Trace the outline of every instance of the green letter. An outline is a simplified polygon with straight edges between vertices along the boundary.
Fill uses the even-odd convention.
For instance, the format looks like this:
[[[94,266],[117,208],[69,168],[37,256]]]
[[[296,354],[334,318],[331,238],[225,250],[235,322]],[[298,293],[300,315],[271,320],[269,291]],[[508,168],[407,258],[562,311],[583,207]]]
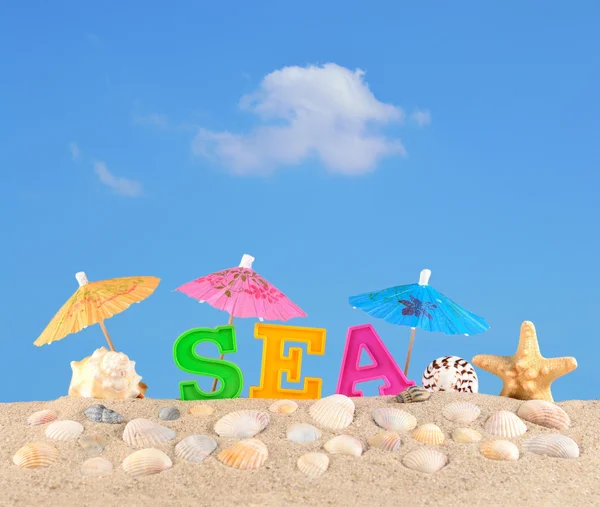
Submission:
[[[175,362],[180,369],[192,374],[215,377],[219,380],[221,385],[220,389],[213,393],[208,393],[200,390],[196,381],[180,382],[181,401],[197,400],[235,398],[240,395],[243,385],[243,375],[239,367],[233,363],[225,360],[208,358],[197,355],[195,351],[197,345],[202,342],[212,342],[216,344],[221,354],[235,353],[237,349],[235,331],[234,326],[222,326],[215,329],[205,328],[195,328],[188,331],[179,336],[174,345],[173,352]]]

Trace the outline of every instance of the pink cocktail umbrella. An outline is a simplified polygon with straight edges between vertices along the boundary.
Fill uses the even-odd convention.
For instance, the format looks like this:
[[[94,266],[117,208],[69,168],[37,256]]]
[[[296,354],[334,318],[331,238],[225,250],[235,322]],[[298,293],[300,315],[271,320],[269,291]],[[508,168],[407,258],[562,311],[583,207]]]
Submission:
[[[259,318],[259,320],[275,320],[286,321],[295,317],[305,317],[306,313],[289,299],[280,291],[252,269],[252,263],[255,259],[251,255],[244,254],[239,266],[214,273],[189,282],[175,289],[203,303],[207,303],[216,308],[227,312],[230,316],[228,324],[232,324],[234,318]],[[217,380],[215,379],[212,390],[216,390]],[[222,353],[220,359],[225,358]]]

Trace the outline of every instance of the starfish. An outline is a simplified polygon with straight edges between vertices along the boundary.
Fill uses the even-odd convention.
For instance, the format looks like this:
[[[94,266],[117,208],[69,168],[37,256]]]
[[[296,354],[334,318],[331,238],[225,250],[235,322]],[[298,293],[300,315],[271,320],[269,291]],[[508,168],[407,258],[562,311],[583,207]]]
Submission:
[[[501,378],[503,382],[503,388],[500,395],[522,400],[529,400],[536,399],[554,402],[551,391],[551,383],[558,378],[576,369],[578,364],[574,357],[544,358],[540,352],[536,331],[533,323],[525,320],[521,326],[519,344],[515,355],[511,356],[477,355],[472,360],[473,364]]]

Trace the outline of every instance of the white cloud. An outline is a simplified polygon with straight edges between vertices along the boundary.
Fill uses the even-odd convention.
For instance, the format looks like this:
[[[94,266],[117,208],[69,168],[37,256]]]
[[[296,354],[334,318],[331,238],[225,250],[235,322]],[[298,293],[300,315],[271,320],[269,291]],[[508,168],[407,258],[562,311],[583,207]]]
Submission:
[[[353,71],[335,64],[327,64],[322,66],[286,67],[266,75],[256,93],[241,98],[240,107],[257,115],[262,123],[247,133],[217,132],[200,129],[192,142],[193,154],[214,158],[237,174],[264,174],[281,166],[296,165],[312,156],[317,157],[330,171],[348,175],[360,174],[373,170],[383,157],[407,154],[401,142],[378,132],[376,127],[404,119],[404,113],[401,108],[377,101],[364,79],[365,73],[361,70]]]
[[[78,143],[72,142],[69,146],[70,151],[72,160],[75,161],[79,160],[80,156],[81,156],[81,152],[77,144]]]
[[[142,191],[142,186],[140,182],[116,176],[111,173],[104,162],[96,162],[94,165],[94,169],[101,182],[108,186],[121,195],[131,197],[135,197],[141,195]]]
[[[419,127],[425,126],[431,123],[431,115],[429,111],[423,110],[425,111],[417,111],[413,113],[412,113],[411,117],[417,124]]]
[[[134,123],[140,124],[149,125],[161,128],[167,128],[168,126],[167,116],[155,113],[150,113],[152,114],[144,115],[134,114],[133,119]]]

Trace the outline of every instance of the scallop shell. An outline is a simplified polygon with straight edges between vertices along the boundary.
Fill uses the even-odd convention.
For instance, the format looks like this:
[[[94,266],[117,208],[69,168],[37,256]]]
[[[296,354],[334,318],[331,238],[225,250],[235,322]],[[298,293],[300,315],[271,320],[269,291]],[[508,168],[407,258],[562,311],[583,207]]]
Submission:
[[[427,400],[431,397],[431,392],[419,386],[411,386],[406,389],[398,394],[394,399],[399,403],[409,403],[422,402]]]
[[[199,404],[201,405],[195,405],[191,407],[189,411],[191,415],[198,416],[205,416],[212,415],[215,411],[214,407],[213,407],[209,405],[203,405]]]
[[[296,402],[289,400],[279,400],[270,405],[269,409],[271,412],[283,414],[291,414],[298,409],[298,405]]]
[[[123,435],[123,439],[130,447],[145,447],[157,445],[171,440],[176,436],[176,432],[171,429],[146,419],[138,418],[130,421],[125,427]]]
[[[129,475],[133,477],[156,474],[164,471],[172,467],[172,461],[163,451],[153,448],[147,448],[136,451],[125,458],[122,463],[123,470]]]
[[[56,412],[52,410],[40,410],[42,411],[37,411],[31,414],[27,419],[27,423],[32,426],[45,424],[56,420],[58,416]]]
[[[189,436],[179,442],[175,448],[175,455],[180,458],[195,463],[201,462],[211,454],[217,447],[217,442],[209,436],[201,435],[198,434]]]
[[[399,431],[401,432],[413,430],[417,425],[417,421],[414,416],[402,410],[394,408],[377,408],[372,410],[371,414],[375,423],[382,428],[391,431]]]
[[[288,427],[286,434],[287,439],[293,442],[298,443],[310,443],[315,441],[321,438],[322,434],[321,430],[316,427],[309,424],[303,423],[294,423]]]
[[[368,443],[371,447],[379,449],[383,451],[392,452],[398,452],[401,445],[401,441],[400,437],[397,433],[390,431],[385,431],[371,437],[368,441]]]
[[[522,435],[527,431],[527,427],[523,421],[518,416],[512,412],[504,410],[499,410],[489,417],[484,426],[485,431],[490,434],[506,438],[514,438]]]
[[[82,448],[86,450],[90,454],[97,454],[101,453],[104,449],[106,445],[106,439],[102,436],[96,433],[82,435],[79,439],[79,443]]]
[[[450,391],[472,393],[478,393],[478,379],[475,371],[472,365],[467,361],[456,356],[446,356],[437,359],[430,363],[425,370],[422,377],[422,386],[429,391],[435,392],[440,391]]]
[[[340,454],[354,456],[358,457],[362,455],[364,449],[361,441],[354,437],[349,435],[340,435],[332,438],[324,444],[324,449],[333,454]]]
[[[85,476],[97,476],[108,475],[113,472],[113,466],[111,462],[104,458],[100,457],[95,457],[87,460],[81,465],[81,474]]]
[[[265,462],[268,457],[268,450],[264,443],[257,439],[246,439],[238,442],[228,448],[223,450],[217,455],[217,459],[227,466],[237,469],[244,470],[255,470],[260,468]]]
[[[448,457],[444,454],[436,450],[429,448],[421,448],[407,454],[403,459],[403,463],[406,467],[418,472],[430,474],[437,472],[445,466],[448,461]]]
[[[315,478],[323,475],[327,471],[329,464],[329,458],[326,454],[317,452],[313,452],[302,455],[297,461],[298,469],[304,474],[310,478]]]
[[[159,410],[158,415],[159,419],[167,421],[171,421],[179,419],[181,415],[179,409],[173,406],[169,406],[167,407],[163,407]]]
[[[45,436],[48,438],[61,441],[65,441],[78,438],[83,432],[84,428],[79,422],[67,420],[62,420],[60,421],[55,421],[48,426],[45,431]]]
[[[473,429],[469,428],[458,428],[453,431],[452,436],[454,441],[458,443],[468,443],[477,442],[482,439],[482,435],[477,431]]]
[[[506,440],[494,440],[490,441],[487,441],[480,444],[480,451],[483,456],[491,460],[506,461],[517,461],[519,458],[519,448],[513,443]]]
[[[425,444],[430,445],[440,445],[444,443],[445,437],[442,431],[438,426],[434,424],[428,423],[429,424],[424,424],[415,429],[412,435],[414,439]]]
[[[576,442],[569,437],[559,434],[543,434],[525,440],[522,445],[524,451],[547,456],[559,458],[570,459],[578,458],[580,454],[579,448]]]
[[[312,418],[322,427],[329,429],[344,429],[351,425],[353,421],[355,408],[354,402],[347,396],[339,394],[334,394],[318,401],[309,408],[309,412]]]
[[[228,414],[216,422],[214,429],[217,434],[222,437],[241,438],[250,438],[256,435],[265,429],[269,423],[269,416],[266,414],[257,410],[240,410]]]
[[[469,424],[476,420],[482,412],[479,407],[473,403],[469,402],[455,402],[445,406],[442,410],[442,414],[446,419],[459,424]]]
[[[84,413],[89,420],[99,423],[118,424],[124,423],[125,421],[124,417],[115,411],[107,408],[103,405],[99,404],[90,405],[84,412]]]
[[[49,466],[58,459],[59,453],[55,447],[46,443],[30,443],[20,448],[15,454],[13,458],[13,463],[22,468],[30,468],[47,467]]]
[[[552,429],[565,430],[570,428],[571,420],[568,414],[560,407],[552,403],[541,400],[531,400],[523,403],[518,409],[517,414],[520,418],[529,422]]]

